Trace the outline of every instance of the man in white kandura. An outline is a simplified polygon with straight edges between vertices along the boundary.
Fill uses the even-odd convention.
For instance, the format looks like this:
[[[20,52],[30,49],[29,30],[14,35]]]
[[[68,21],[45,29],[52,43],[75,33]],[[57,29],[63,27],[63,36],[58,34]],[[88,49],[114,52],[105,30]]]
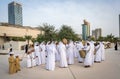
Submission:
[[[47,56],[46,69],[52,71],[54,71],[55,67],[55,54],[57,51],[55,46],[53,42],[51,43],[47,46]]]
[[[36,65],[40,65],[41,63],[41,58],[40,54],[41,50],[38,44],[39,43],[35,43],[34,49],[35,51],[36,61]]]
[[[103,58],[101,58],[103,62],[105,59],[105,49],[103,41],[101,44],[101,50],[102,56],[101,57]]]
[[[60,56],[58,52],[58,45],[59,47],[58,42],[55,42],[55,45],[57,52],[55,56],[55,61],[59,62],[60,60]]]
[[[46,52],[46,47],[44,42],[43,41],[40,45],[41,51],[40,55],[41,57],[41,64],[45,64],[46,54],[45,50]]]
[[[78,51],[77,48],[77,42],[74,42],[74,46],[73,50],[74,52],[74,56],[75,58],[78,57],[78,53],[77,55]]]
[[[36,64],[35,57],[36,59],[33,46],[31,45],[29,49],[28,48],[27,57],[27,66],[28,68],[32,68],[32,67],[36,66]]]
[[[95,62],[100,63],[101,61],[102,55],[101,51],[101,47],[100,43],[97,43],[97,46],[95,46],[96,53],[95,58]]]
[[[91,47],[92,57],[92,64],[94,64],[95,54],[94,56],[95,49],[94,42],[92,40],[90,43]]]
[[[61,42],[59,42],[58,51],[60,55],[60,67],[66,68],[67,67],[68,67],[66,55],[66,49],[65,45]]]
[[[74,64],[74,49],[73,51],[74,47],[73,41],[70,41],[68,45],[67,46],[67,51],[68,59],[68,63],[69,65]]]
[[[85,48],[86,52],[85,60],[84,61],[84,65],[86,68],[92,66],[93,62],[93,57],[91,47],[90,42],[87,42],[87,47]]]
[[[80,56],[79,51],[83,49],[84,47],[82,43],[83,42],[78,42],[77,44],[77,48],[78,54],[77,52],[78,56],[78,61],[79,63],[83,63],[83,58]]]

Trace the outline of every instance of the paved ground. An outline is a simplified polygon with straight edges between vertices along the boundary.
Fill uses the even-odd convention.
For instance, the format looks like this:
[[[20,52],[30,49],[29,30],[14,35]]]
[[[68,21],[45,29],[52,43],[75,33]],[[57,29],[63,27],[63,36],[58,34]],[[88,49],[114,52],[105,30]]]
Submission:
[[[30,69],[26,68],[26,58],[24,58],[24,59],[21,63],[22,68],[20,69],[23,69],[19,72],[15,74],[11,75],[8,74],[8,56],[6,55],[0,55],[0,79],[120,79],[120,47],[118,51],[116,51],[112,48],[110,49],[106,49],[106,60],[101,63],[96,63],[90,68],[85,68],[83,67],[83,63],[77,63],[77,61],[75,58],[75,63],[74,65],[70,65],[69,68],[59,68],[58,63],[56,65],[55,71],[48,71],[46,70],[44,65],[36,67]]]

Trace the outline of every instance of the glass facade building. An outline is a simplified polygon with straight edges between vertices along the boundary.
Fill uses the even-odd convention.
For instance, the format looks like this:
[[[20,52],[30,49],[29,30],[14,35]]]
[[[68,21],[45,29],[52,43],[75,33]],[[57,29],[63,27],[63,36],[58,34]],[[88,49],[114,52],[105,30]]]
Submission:
[[[22,5],[13,1],[14,2],[9,3],[8,6],[8,23],[10,24],[17,25],[21,25],[22,26],[23,25],[22,20]]]
[[[88,40],[90,36],[90,23],[85,20],[84,19],[84,24],[82,24],[82,39],[84,40]]]
[[[87,33],[87,25],[83,24],[82,25],[82,38],[83,40],[87,40],[87,36],[88,38]]]
[[[120,37],[120,14],[119,16],[119,39]]]

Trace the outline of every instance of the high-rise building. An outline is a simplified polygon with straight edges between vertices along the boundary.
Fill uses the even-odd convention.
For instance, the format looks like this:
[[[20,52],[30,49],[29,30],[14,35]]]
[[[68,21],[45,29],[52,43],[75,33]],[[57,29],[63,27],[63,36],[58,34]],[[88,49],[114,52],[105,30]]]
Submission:
[[[102,36],[102,32],[101,28],[99,28],[95,30],[95,34],[96,36],[95,35],[96,39],[97,39]]]
[[[8,6],[8,23],[10,24],[17,25],[21,25],[21,27],[23,23],[22,22],[22,5],[18,3],[13,1],[14,2],[9,3]]]
[[[87,40],[87,25],[83,24],[82,25],[82,38],[83,40]]]
[[[120,13],[119,15],[119,39],[120,37]]]
[[[95,37],[95,30],[92,30],[92,37],[96,38]]]
[[[102,36],[102,29],[100,28],[96,28],[98,29],[92,30],[92,36],[96,39],[97,39]]]
[[[83,40],[87,40],[90,36],[90,23],[85,20],[84,19],[84,24],[82,24],[82,38]]]

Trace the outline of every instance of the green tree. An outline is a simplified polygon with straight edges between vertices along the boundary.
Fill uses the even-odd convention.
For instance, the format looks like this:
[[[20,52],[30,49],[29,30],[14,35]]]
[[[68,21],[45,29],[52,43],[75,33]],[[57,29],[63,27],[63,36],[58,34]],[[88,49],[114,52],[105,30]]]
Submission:
[[[118,37],[114,37],[113,40],[114,44],[116,42],[119,42],[119,38]]]
[[[10,39],[13,41],[25,41],[25,38],[21,37],[11,37]]]
[[[100,38],[96,41],[104,41],[115,42],[119,41],[119,38],[114,36],[115,35],[110,34],[110,35],[105,36],[107,37],[98,37]]]
[[[40,43],[43,41],[48,42],[46,41],[45,40],[45,35],[41,35],[40,33],[37,37],[36,41]]]
[[[37,41],[36,38],[32,38],[31,40],[33,43]]]
[[[71,27],[66,25],[62,25],[62,26],[58,34],[60,40],[61,39],[66,38],[66,39],[75,41],[80,40],[80,37],[79,39],[77,34],[75,34],[75,33]]]
[[[106,41],[113,42],[114,38],[114,35],[110,34],[111,35],[107,35],[106,39],[108,40]]]
[[[52,40],[57,40],[57,31],[53,25],[50,25],[46,23],[47,24],[43,24],[43,26],[39,26],[39,29],[45,32],[44,33],[43,35],[38,35],[37,40],[37,41],[42,42],[43,41],[47,41],[45,42]]]
[[[100,36],[97,41],[104,41],[104,37]]]
[[[26,38],[28,44],[29,46],[29,42],[32,38],[33,37],[29,35],[25,35],[25,40]]]
[[[95,38],[94,37],[90,37],[90,40],[95,41]]]
[[[76,34],[75,33],[71,27],[66,25],[62,25],[61,29],[59,31],[55,29],[56,28],[52,25],[47,24],[43,24],[43,25],[38,27],[38,29],[42,30],[43,32],[44,30],[44,34],[43,35],[39,34],[37,38],[37,41],[40,42],[45,41],[46,42],[51,40],[55,41],[59,41],[63,39],[63,38],[67,38],[65,39],[76,41],[81,39],[77,37],[79,36]]]

